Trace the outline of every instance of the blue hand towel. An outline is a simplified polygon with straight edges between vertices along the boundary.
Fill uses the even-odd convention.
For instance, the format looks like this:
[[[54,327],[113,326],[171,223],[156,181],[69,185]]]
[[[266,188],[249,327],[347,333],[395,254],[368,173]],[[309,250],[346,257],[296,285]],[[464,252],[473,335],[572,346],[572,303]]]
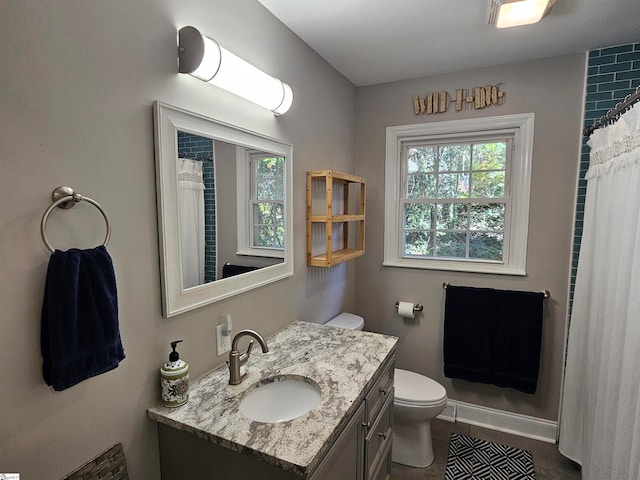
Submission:
[[[114,369],[125,356],[119,332],[116,282],[112,261],[104,246],[94,248],[85,250],[71,249],[64,252],[57,249],[50,257],[46,279],[41,321],[41,349],[43,360],[43,375],[46,382],[59,392],[86,379]]]
[[[539,292],[525,292],[479,288],[448,286],[446,291],[444,333],[444,372],[446,377],[513,388],[529,394],[534,394],[537,388],[541,349],[543,314],[543,294]]]

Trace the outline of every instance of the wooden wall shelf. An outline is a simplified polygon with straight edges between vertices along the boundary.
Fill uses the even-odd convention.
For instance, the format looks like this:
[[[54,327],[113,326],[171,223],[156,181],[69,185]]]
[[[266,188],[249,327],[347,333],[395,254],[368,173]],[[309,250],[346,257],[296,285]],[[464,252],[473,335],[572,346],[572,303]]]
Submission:
[[[360,256],[364,255],[365,235],[365,180],[361,177],[331,170],[307,171],[307,265],[329,267]],[[314,225],[324,225],[323,241],[324,245],[324,253],[314,254]],[[341,212],[334,212],[334,189],[338,185],[342,188],[341,207]],[[313,188],[314,182],[324,182],[324,192],[321,198],[314,199]],[[349,212],[350,205],[354,204],[354,198],[350,199],[350,190],[355,190],[359,197],[356,202],[356,210],[353,214]],[[337,231],[341,237],[340,248],[335,248],[333,234]],[[354,227],[358,230],[356,239],[350,239],[350,227]]]

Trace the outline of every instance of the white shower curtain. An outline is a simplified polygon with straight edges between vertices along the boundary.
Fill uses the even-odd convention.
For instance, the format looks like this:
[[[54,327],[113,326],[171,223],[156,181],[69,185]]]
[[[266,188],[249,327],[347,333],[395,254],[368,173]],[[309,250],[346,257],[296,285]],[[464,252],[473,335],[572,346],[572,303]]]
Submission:
[[[180,244],[183,279],[183,290],[204,283],[205,241],[204,194],[205,188],[203,178],[202,162],[190,159],[178,158],[178,207],[180,235]]]
[[[568,341],[565,378],[560,421],[560,452],[581,464],[583,480],[640,480],[640,107],[637,103],[614,124],[593,133],[589,141],[591,152],[587,181],[583,231]]]

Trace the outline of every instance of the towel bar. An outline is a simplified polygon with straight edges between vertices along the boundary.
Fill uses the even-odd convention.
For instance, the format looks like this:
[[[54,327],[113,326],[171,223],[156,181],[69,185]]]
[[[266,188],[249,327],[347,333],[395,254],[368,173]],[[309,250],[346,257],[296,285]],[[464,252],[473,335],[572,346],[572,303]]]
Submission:
[[[65,186],[59,186],[52,193],[52,199],[53,203],[45,211],[42,218],[40,227],[42,240],[48,250],[52,253],[55,251],[48,239],[46,235],[46,223],[51,212],[56,207],[68,209],[73,207],[77,202],[86,201],[95,206],[101,213],[105,220],[107,230],[103,246],[108,244],[111,234],[111,229],[109,220],[105,212],[99,203],[92,199],[74,192],[72,188]]]
[[[549,298],[551,295],[550,291],[546,289],[545,289],[540,292],[543,294],[544,298]],[[450,284],[447,282],[442,283],[443,289],[446,289]]]

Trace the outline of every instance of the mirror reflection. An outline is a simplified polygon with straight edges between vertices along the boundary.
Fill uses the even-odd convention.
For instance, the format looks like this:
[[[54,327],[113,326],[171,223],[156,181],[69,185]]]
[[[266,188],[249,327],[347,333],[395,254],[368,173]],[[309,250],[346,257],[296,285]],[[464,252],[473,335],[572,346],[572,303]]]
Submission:
[[[178,200],[183,288],[185,289],[248,272],[283,261],[285,240],[284,212],[285,160],[284,156],[257,150],[178,130],[177,134],[178,156]],[[246,215],[239,215],[238,208],[247,209]],[[237,199],[244,196],[244,201]]]
[[[293,275],[292,211],[288,200],[292,195],[292,145],[159,102],[154,102],[158,213],[164,315],[171,316]]]

